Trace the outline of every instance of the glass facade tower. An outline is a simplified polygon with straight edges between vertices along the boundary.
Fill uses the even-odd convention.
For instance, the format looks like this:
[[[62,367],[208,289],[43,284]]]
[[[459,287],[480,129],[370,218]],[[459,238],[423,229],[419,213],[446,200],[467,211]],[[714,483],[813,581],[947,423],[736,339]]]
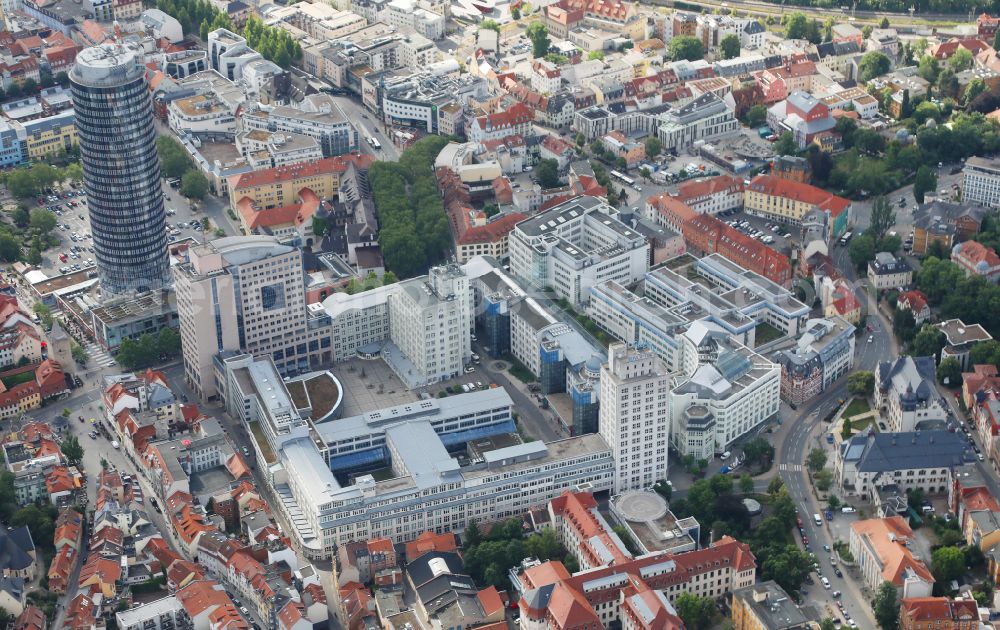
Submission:
[[[151,98],[145,77],[142,52],[121,44],[104,44],[81,51],[69,76],[83,167],[95,256],[102,289],[105,295],[129,294],[158,289],[170,283],[165,214]]]

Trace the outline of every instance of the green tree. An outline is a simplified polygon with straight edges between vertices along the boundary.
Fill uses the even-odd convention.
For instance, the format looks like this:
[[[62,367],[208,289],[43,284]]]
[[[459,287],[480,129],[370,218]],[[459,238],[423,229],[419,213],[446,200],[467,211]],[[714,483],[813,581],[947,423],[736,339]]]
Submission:
[[[958,387],[962,382],[962,371],[958,360],[953,357],[949,357],[942,360],[937,370],[937,375],[940,383],[952,387]]]
[[[55,214],[48,210],[43,208],[37,208],[31,211],[30,218],[30,226],[43,235],[47,234],[55,228],[57,221]]]
[[[825,451],[821,448],[813,448],[808,454],[806,458],[806,464],[809,469],[814,472],[817,472],[823,469],[827,461],[827,456]]]
[[[464,545],[466,549],[479,545],[481,541],[481,534],[478,523],[475,519],[470,519],[470,520],[463,533]]]
[[[921,165],[917,170],[914,182],[913,189],[914,198],[917,203],[924,203],[926,193],[935,191],[937,187],[937,178],[936,174],[932,169],[925,165]]]
[[[654,135],[651,135],[646,138],[645,145],[645,152],[648,157],[653,158],[659,155],[662,150],[662,143],[658,137]]]
[[[853,264],[860,273],[864,272],[869,261],[873,260],[875,256],[875,241],[873,237],[870,233],[866,232],[860,236],[856,237],[850,242],[849,249],[849,255]]]
[[[71,353],[74,360],[77,363],[85,366],[88,360],[89,356],[87,352],[83,347],[79,345],[74,343],[71,347]]]
[[[936,356],[944,345],[944,335],[939,329],[929,324],[925,324],[915,336],[911,345],[911,349],[914,356]]]
[[[704,58],[704,50],[702,42],[697,38],[690,36],[678,36],[670,40],[668,47],[668,52],[671,60],[676,61],[682,60],[695,61]]]
[[[62,452],[67,459],[70,465],[76,466],[82,461],[83,455],[83,449],[79,442],[78,438],[74,435],[69,435],[60,445]]]
[[[500,26],[495,20],[491,19],[484,19],[480,24],[480,29],[486,29],[495,31],[498,34],[500,34]]]
[[[521,11],[519,7],[513,7],[511,10],[511,15],[513,20],[517,21],[521,19]]]
[[[859,77],[862,82],[867,82],[888,72],[891,68],[891,62],[887,56],[880,52],[876,51],[872,51],[865,54],[859,63]]]
[[[723,38],[719,44],[720,51],[723,59],[731,59],[739,57],[741,48],[739,37],[734,34],[729,34]]]
[[[833,478],[831,473],[828,469],[823,469],[814,474],[814,480],[817,490],[824,492],[828,491],[832,485]]]
[[[862,38],[865,40],[869,39],[874,29],[873,25],[865,25],[862,29]]]
[[[190,158],[183,146],[176,140],[172,137],[167,135],[161,135],[157,137],[156,143],[161,163],[161,170],[166,178],[178,178],[183,176],[186,171],[190,168],[191,163]]]
[[[793,594],[798,592],[806,577],[812,569],[812,558],[793,544],[786,544],[769,550],[762,564],[762,578],[774,580],[788,592]]]
[[[745,474],[740,477],[740,490],[743,495],[749,495],[753,493],[754,489],[754,482],[752,477],[748,474]]]
[[[6,181],[8,189],[14,197],[22,199],[34,196],[38,190],[36,182],[29,171],[24,169],[16,169],[8,176]]]
[[[785,28],[786,26],[785,35],[787,39],[805,39],[807,34],[808,25],[808,21],[805,15],[800,12],[794,12],[784,18]]]
[[[762,437],[758,437],[752,439],[745,443],[743,449],[747,464],[754,464],[762,471],[769,469],[774,459],[775,451],[774,446]]]
[[[547,27],[541,22],[534,22],[529,25],[525,31],[526,36],[532,44],[533,54],[535,58],[543,57],[548,53],[550,45],[550,40],[548,34]]]
[[[716,616],[716,608],[714,602],[711,598],[698,596],[688,592],[681,592],[674,601],[674,607],[678,615],[684,623],[685,628],[692,630],[708,630],[714,624]]]
[[[949,66],[956,72],[961,72],[970,68],[973,64],[974,58],[971,52],[966,48],[959,46],[955,52],[948,61]]]
[[[998,30],[994,37],[993,48],[996,50],[1000,50],[1000,30]]]
[[[756,128],[759,127],[766,122],[767,110],[763,105],[757,104],[749,108],[746,117],[748,126]]]
[[[592,50],[588,55],[588,60],[603,60],[605,56],[603,50]]]
[[[940,69],[937,59],[929,55],[925,55],[920,60],[918,67],[918,74],[924,79],[932,84],[936,83]]]
[[[778,155],[792,155],[798,152],[799,148],[792,133],[788,131],[785,131],[774,144],[774,152]]]
[[[20,244],[17,238],[14,237],[9,234],[0,234],[0,260],[7,262],[15,262],[20,256]]]
[[[939,581],[946,582],[959,578],[965,573],[965,557],[961,549],[951,546],[939,548],[932,553],[932,560],[933,572],[935,576]]]
[[[827,617],[822,620],[820,627],[820,630],[836,630],[836,626],[834,620],[831,618]]]
[[[199,200],[204,198],[208,192],[208,181],[204,174],[198,169],[191,169],[183,174],[179,191],[185,197]]]
[[[28,226],[30,221],[30,214],[27,208],[23,205],[19,204],[15,210],[11,213],[11,217],[17,227],[24,228]]]
[[[870,371],[858,371],[852,372],[848,375],[848,390],[851,395],[865,397],[871,396],[874,392],[875,380],[874,374]]]
[[[870,225],[866,234],[871,234],[876,243],[880,243],[884,236],[896,222],[896,218],[895,211],[892,205],[886,197],[880,196],[874,200],[871,213]]]
[[[178,355],[181,350],[181,341],[180,336],[176,329],[167,327],[160,330],[157,337],[157,350],[160,355],[164,355],[169,357]]]
[[[551,158],[540,160],[534,170],[536,178],[543,188],[554,188],[559,186],[560,182],[558,161]]]

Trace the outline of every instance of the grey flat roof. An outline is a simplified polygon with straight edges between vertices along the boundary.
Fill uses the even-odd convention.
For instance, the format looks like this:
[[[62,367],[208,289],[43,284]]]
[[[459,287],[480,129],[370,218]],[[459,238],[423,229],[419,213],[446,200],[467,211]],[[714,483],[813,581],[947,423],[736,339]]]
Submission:
[[[877,433],[873,435],[856,435],[846,444],[845,461],[857,461],[857,469],[862,472],[885,472],[901,470],[928,468],[949,468],[963,465],[973,459],[966,440],[963,434],[944,430],[931,430],[899,433]]]
[[[428,422],[415,422],[395,426],[386,430],[387,440],[402,460],[402,465],[420,488],[435,486],[440,484],[442,475],[459,471],[459,463],[449,455],[440,438]]]

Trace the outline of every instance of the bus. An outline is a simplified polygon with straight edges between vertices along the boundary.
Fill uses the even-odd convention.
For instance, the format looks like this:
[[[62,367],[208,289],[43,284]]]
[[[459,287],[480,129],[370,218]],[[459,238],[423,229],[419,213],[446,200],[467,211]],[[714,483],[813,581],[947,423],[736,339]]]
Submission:
[[[843,246],[846,246],[852,238],[853,234],[851,231],[847,231],[840,239],[839,243]]]
[[[613,178],[629,186],[634,186],[635,181],[631,178],[617,171],[613,170],[609,173]]]
[[[379,141],[373,136],[368,136],[367,141],[372,148],[376,150],[381,150],[381,145]]]

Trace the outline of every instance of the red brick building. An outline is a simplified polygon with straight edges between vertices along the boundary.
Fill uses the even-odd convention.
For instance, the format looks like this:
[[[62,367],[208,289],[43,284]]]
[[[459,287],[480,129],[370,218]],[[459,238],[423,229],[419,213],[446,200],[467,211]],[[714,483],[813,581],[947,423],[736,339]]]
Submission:
[[[704,215],[697,215],[685,221],[682,227],[682,234],[689,250],[696,250],[705,254],[718,253],[737,264],[763,276],[782,286],[789,287],[792,275],[791,264],[787,257],[745,234],[727,225],[715,217]]]
[[[957,599],[951,599],[946,597],[904,598],[900,607],[899,626],[900,630],[974,630],[979,627],[977,604],[975,600]]]

